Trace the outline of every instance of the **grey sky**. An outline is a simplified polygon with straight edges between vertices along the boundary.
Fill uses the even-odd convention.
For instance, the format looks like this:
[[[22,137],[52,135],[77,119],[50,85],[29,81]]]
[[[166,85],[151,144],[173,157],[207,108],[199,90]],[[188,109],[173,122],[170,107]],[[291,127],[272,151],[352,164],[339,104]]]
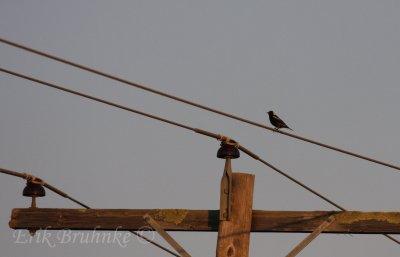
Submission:
[[[267,122],[266,110],[274,109],[297,133],[398,164],[400,122],[398,118],[400,89],[400,2],[359,0],[317,1],[66,1],[12,1],[0,0],[0,36],[80,62],[165,91],[262,122]],[[215,157],[219,143],[190,132],[49,89],[36,86],[32,83],[1,74],[0,79],[0,166],[12,169],[30,171],[96,208],[176,208],[217,209],[219,200],[219,184],[224,162]],[[185,106],[0,44],[0,66],[52,81],[197,127],[232,136],[261,156],[348,208],[356,210],[399,210],[400,175],[391,169],[341,155]],[[28,206],[28,200],[22,197],[23,181],[2,175],[0,179],[0,255],[5,257],[78,256],[167,256],[157,248],[133,242],[126,249],[115,246],[67,244],[51,248],[40,244],[16,245],[8,225],[11,208]],[[329,210],[333,208],[255,161],[244,156],[233,163],[234,169],[256,173],[254,208],[276,210]],[[299,256],[317,256],[390,257],[399,256],[400,247],[381,236],[371,235],[356,236],[322,235]],[[251,256],[284,256],[305,234],[253,234],[251,240]],[[216,233],[172,233],[193,256],[215,256]],[[41,207],[78,207],[48,192],[48,196],[38,201]]]

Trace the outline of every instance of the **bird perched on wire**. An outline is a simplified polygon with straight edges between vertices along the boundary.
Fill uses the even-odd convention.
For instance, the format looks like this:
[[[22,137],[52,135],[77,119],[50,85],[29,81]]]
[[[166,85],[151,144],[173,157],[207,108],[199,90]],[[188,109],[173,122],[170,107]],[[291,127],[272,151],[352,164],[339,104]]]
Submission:
[[[293,131],[292,129],[287,126],[285,122],[281,119],[272,111],[268,111],[269,118],[270,122],[275,128],[277,130],[282,129],[280,128],[285,128],[289,129]]]

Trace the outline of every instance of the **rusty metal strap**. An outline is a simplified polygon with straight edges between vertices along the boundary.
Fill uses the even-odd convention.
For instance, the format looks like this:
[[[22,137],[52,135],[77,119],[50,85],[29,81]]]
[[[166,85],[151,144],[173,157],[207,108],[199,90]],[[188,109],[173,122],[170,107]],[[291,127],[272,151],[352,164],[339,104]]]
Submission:
[[[232,203],[232,176],[231,159],[227,158],[225,162],[224,173],[221,179],[220,194],[220,221],[224,221],[229,220],[231,219]]]

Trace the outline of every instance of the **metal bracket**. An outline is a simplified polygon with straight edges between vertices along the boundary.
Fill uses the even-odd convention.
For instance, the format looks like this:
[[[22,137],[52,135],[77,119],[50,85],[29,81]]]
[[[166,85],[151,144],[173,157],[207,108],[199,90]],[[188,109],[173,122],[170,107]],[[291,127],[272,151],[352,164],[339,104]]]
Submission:
[[[220,218],[218,218],[222,221],[230,220],[231,218],[232,193],[232,176],[231,159],[227,158],[225,162],[224,173],[221,179],[220,196]]]

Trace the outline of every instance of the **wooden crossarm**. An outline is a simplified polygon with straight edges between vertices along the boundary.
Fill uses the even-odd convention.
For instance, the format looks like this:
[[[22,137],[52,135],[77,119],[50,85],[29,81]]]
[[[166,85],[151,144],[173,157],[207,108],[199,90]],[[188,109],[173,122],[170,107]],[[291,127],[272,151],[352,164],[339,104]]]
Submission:
[[[142,209],[138,210],[120,209],[44,209],[40,208],[34,209],[13,209],[9,226],[14,229],[42,229],[46,228],[57,230],[63,229],[82,230],[115,230],[118,226],[120,230],[138,230],[146,225],[142,215],[149,213],[167,231],[218,231],[219,217],[219,212],[215,210],[158,209]],[[322,233],[365,234],[400,234],[400,212],[357,212],[353,211],[343,212],[317,211],[271,211],[253,210],[251,232],[284,232],[311,233],[329,216],[335,214],[335,221]]]

